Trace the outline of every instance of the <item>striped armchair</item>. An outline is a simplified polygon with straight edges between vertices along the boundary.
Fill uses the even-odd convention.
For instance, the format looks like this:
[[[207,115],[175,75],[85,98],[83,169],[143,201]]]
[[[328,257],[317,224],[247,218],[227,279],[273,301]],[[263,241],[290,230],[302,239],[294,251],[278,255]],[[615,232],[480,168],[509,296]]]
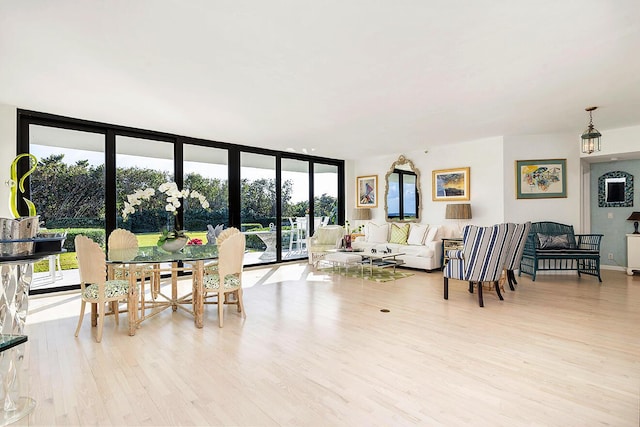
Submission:
[[[505,265],[510,239],[515,228],[515,224],[500,224],[488,227],[482,227],[470,225],[465,227],[463,231],[463,250],[449,250],[447,254],[449,259],[444,269],[444,299],[448,301],[448,282],[450,278],[469,282],[469,291],[473,293],[473,284],[478,284],[478,296],[479,306],[483,308],[482,282],[489,282],[494,283],[499,300],[503,300],[500,290],[498,281]]]
[[[514,270],[520,266],[520,264],[531,225],[531,222],[527,222],[522,224],[516,224],[515,229],[511,238],[510,241],[505,264],[506,273],[509,286],[512,291],[515,290],[513,285],[518,283],[515,278]]]

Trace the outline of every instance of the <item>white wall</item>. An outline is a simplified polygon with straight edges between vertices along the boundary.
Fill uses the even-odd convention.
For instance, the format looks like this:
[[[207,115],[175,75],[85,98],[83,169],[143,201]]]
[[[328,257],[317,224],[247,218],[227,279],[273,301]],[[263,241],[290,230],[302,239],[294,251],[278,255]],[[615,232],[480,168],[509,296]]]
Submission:
[[[470,200],[473,218],[471,222],[478,225],[489,225],[503,221],[504,202],[502,197],[495,197],[504,193],[503,146],[502,137],[497,137],[443,146],[434,146],[425,154],[424,149],[388,156],[368,157],[360,161],[354,161],[352,167],[348,167],[346,172],[347,188],[347,218],[351,218],[351,212],[355,205],[355,183],[358,176],[378,175],[378,207],[372,210],[372,220],[378,223],[385,222],[384,206],[385,176],[392,164],[403,154],[412,161],[420,173],[422,223],[437,224],[445,224],[456,226],[455,222],[445,220],[445,208],[448,202],[432,201],[432,170],[470,167]]]
[[[602,135],[601,142],[601,147],[602,151],[590,155],[581,153],[581,157],[593,161],[610,161],[611,157],[615,157],[621,155],[625,155],[625,157],[640,158],[640,143],[639,139],[640,130],[640,126],[605,130],[601,130]]]
[[[547,134],[543,135],[524,135],[504,137],[504,160],[502,166],[504,172],[505,183],[503,196],[505,221],[511,222],[538,221],[548,220],[573,225],[577,232],[581,230],[580,217],[581,188],[579,135],[571,134]],[[528,199],[516,199],[516,188],[515,165],[516,160],[533,160],[537,159],[567,159],[567,198]]]
[[[0,104],[0,197],[0,217],[5,218],[12,218],[11,212],[9,206],[9,188],[6,184],[10,177],[10,167],[12,162],[16,155],[17,123],[17,111],[16,107],[11,106],[4,104]]]

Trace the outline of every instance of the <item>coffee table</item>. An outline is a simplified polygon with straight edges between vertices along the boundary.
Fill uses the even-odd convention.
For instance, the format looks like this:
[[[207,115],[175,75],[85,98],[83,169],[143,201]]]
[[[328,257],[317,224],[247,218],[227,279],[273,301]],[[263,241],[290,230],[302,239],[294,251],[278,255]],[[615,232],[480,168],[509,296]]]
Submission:
[[[371,274],[374,267],[378,268],[382,268],[393,267],[394,274],[397,266],[404,264],[404,261],[400,259],[396,259],[397,256],[405,255],[405,253],[399,252],[391,252],[389,253],[378,252],[372,253],[362,254],[362,260],[363,268],[368,262],[370,269]]]

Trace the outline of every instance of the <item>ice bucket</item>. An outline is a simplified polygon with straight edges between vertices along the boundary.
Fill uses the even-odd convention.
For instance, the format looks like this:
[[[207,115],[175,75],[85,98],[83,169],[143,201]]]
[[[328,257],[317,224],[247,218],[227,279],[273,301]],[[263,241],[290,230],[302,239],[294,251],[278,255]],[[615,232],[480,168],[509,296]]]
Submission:
[[[34,238],[38,232],[39,222],[39,215],[32,217],[25,217],[14,219],[4,218],[0,218],[0,256],[16,256],[33,254],[34,248]]]

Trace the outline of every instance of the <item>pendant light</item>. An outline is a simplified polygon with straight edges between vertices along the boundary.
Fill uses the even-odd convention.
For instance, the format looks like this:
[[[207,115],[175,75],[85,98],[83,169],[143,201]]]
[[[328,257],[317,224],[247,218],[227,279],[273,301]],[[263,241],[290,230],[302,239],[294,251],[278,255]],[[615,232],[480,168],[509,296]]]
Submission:
[[[601,151],[601,144],[600,139],[602,135],[598,130],[594,128],[592,120],[592,112],[599,107],[589,107],[584,110],[588,112],[590,118],[588,128],[582,133],[581,138],[582,141],[581,145],[582,153],[590,154],[596,151]]]

